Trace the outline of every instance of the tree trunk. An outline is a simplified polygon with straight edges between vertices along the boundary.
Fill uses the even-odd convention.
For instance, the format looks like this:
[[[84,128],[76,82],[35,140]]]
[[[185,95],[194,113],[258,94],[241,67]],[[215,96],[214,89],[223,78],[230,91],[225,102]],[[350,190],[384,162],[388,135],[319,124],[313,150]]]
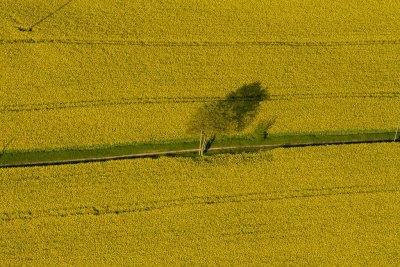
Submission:
[[[202,130],[200,136],[199,151],[199,156],[201,156],[201,158],[204,154],[203,143],[204,143],[203,138],[204,140],[204,134]]]

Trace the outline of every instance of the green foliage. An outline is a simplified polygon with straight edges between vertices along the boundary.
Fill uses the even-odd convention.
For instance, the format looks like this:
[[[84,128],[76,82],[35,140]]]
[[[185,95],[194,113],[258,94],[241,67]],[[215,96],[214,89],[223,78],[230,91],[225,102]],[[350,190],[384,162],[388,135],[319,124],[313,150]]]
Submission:
[[[222,102],[216,102],[207,104],[197,112],[192,121],[189,131],[193,133],[197,133],[203,131],[208,134],[222,133],[225,134],[233,132],[235,129],[235,125],[231,118],[233,118],[234,114],[233,110],[227,105]]]
[[[252,140],[265,140],[268,136],[269,129],[275,124],[276,120],[276,118],[274,117],[272,118],[267,120],[263,120],[258,123],[257,126],[254,131],[250,134],[249,138]]]

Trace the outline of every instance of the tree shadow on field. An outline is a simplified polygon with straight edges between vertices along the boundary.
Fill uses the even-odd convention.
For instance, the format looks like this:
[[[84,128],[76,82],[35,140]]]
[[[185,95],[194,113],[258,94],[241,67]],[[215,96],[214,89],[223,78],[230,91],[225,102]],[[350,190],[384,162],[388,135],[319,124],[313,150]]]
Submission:
[[[262,87],[260,82],[254,82],[256,83],[246,84],[234,91],[230,93],[224,98],[218,101],[208,103],[198,110],[191,120],[188,129],[188,133],[193,134],[201,134],[201,141],[204,135],[204,142],[200,141],[200,150],[202,146],[205,152],[210,148],[211,144],[215,139],[215,135],[226,135],[239,133],[247,128],[255,119],[258,115],[261,103],[269,98],[269,95],[266,89]]]

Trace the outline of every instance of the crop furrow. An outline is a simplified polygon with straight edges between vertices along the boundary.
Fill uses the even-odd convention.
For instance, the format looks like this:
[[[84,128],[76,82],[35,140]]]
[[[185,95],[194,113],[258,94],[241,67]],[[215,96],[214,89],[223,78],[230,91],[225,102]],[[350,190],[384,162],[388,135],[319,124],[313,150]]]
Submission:
[[[396,45],[400,44],[400,39],[386,40],[365,40],[343,41],[311,41],[307,42],[293,41],[234,41],[230,42],[222,41],[158,41],[150,42],[152,41],[129,40],[97,40],[75,39],[1,39],[0,44],[56,44],[79,45],[103,45],[118,46],[116,45],[125,46],[138,46],[169,47],[185,47],[198,46],[223,47],[246,46],[278,46],[301,47],[319,47],[321,46],[326,47],[333,46],[331,47],[344,46],[360,46],[383,45]]]
[[[393,193],[400,192],[400,185],[362,185],[358,186],[352,186],[327,188],[305,189],[287,191],[265,192],[249,193],[230,195],[225,195],[203,196],[160,201],[151,201],[140,203],[134,203],[115,206],[83,206],[79,207],[30,211],[4,212],[0,213],[0,221],[11,221],[20,219],[24,220],[28,220],[46,217],[65,217],[87,215],[99,215],[132,213],[141,212],[194,205],[205,205],[228,204],[250,202],[274,201],[296,199],[337,196],[360,194]]]
[[[114,100],[90,100],[67,102],[41,103],[42,104],[26,104],[6,105],[0,106],[0,113],[34,111],[63,109],[80,108],[89,108],[103,106],[130,105],[153,104],[158,104],[169,103],[173,104],[188,103],[202,103],[220,101],[258,101],[258,98],[246,97],[227,99],[220,97],[171,97],[169,98],[137,98]],[[347,94],[290,94],[292,95],[275,94],[270,96],[270,101],[274,101],[308,99],[334,99],[357,98],[400,98],[400,92],[383,92],[381,93]]]

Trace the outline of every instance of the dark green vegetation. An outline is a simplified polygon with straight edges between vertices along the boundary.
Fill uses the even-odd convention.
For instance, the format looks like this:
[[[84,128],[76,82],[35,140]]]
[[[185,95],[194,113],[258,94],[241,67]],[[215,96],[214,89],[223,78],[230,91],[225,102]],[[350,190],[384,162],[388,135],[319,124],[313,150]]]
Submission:
[[[259,113],[261,102],[268,99],[269,97],[267,90],[262,87],[260,82],[256,82],[251,84],[246,84],[235,91],[228,94],[224,99],[204,105],[193,117],[188,128],[189,133],[196,133],[200,134],[199,155],[202,156],[211,146],[215,140],[217,135],[226,134],[224,135],[235,134],[239,134],[249,126],[255,119]],[[258,127],[258,132],[261,129],[264,139],[266,138],[268,129],[273,125],[273,119],[270,122],[260,123]]]
[[[146,153],[152,153],[185,150],[194,150],[198,149],[198,140],[171,140],[170,142],[158,143],[128,144],[114,145],[94,147],[83,147],[60,150],[44,151],[6,151],[4,155],[0,158],[0,167],[12,164],[25,164],[43,162],[51,162],[99,158],[108,157],[120,157],[137,154]],[[222,148],[237,147],[237,148],[209,151],[210,154],[254,150],[258,150],[261,148],[246,148],[246,146],[269,145],[276,145],[282,147],[298,144],[313,145],[309,143],[333,142],[364,141],[381,140],[392,141],[396,133],[392,131],[382,132],[377,131],[363,132],[347,132],[324,132],[312,134],[310,133],[303,133],[283,135],[269,135],[266,139],[258,134],[244,136],[228,137],[222,137],[216,138],[213,144],[213,148]],[[196,151],[187,153],[188,156],[196,156]],[[183,151],[180,155],[185,155]],[[151,157],[157,157],[156,154]]]
[[[194,116],[188,130],[191,133],[198,133],[202,131],[208,134],[216,135],[217,134],[224,134],[237,133],[243,131],[257,116],[261,102],[268,99],[268,94],[266,89],[262,88],[261,83],[257,82],[250,84],[246,84],[235,91],[227,95],[224,99],[204,105]]]

